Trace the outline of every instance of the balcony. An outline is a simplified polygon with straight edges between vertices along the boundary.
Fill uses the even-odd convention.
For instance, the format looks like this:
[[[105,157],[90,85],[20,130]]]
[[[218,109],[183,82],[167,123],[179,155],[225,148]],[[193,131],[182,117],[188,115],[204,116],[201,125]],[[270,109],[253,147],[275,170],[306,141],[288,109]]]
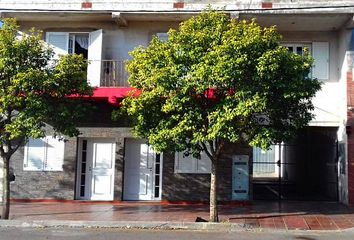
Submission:
[[[119,99],[125,98],[133,89],[129,85],[127,81],[128,75],[125,69],[125,60],[89,60],[87,72],[87,79],[89,83],[94,88],[93,95],[89,98],[101,101],[104,99],[108,101],[108,103],[118,106],[119,104]]]
[[[129,87],[129,85],[127,81],[128,77],[128,75],[125,69],[125,65],[124,61],[120,60],[102,60],[101,63],[101,71],[100,82],[99,87]]]

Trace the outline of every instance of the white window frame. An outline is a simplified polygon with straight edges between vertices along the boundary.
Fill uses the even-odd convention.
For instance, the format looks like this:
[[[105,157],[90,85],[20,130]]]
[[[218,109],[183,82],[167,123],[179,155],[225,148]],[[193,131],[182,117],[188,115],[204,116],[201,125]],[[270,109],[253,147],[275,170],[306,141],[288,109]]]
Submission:
[[[298,47],[302,47],[302,49],[306,48],[308,49],[310,54],[312,54],[312,43],[300,43],[302,42],[296,43],[289,42],[287,43],[282,43],[281,45],[287,48],[290,47],[294,48],[293,49],[293,53],[296,53],[297,55],[296,48]]]
[[[183,156],[183,152],[176,152],[175,155],[175,164],[174,173],[179,173],[198,174],[210,174],[211,172],[211,161],[209,157],[204,153],[206,152],[201,152],[201,159],[194,158],[192,155],[190,155],[186,157]],[[191,164],[191,166],[190,170],[188,170],[180,169],[179,164],[179,162],[181,158],[185,158],[185,161],[189,161],[187,162]],[[210,170],[208,167],[208,169],[203,171],[203,170],[199,168],[199,161],[204,161],[202,160],[210,161]]]
[[[29,145],[30,141],[34,139],[29,139],[24,148],[24,150],[23,171],[33,171],[44,172],[44,171],[48,172],[63,171],[64,158],[65,148],[65,144],[63,140],[56,139],[59,145],[59,149],[55,150],[60,151],[57,155],[59,158],[60,163],[61,163],[59,168],[52,169],[50,168],[49,167],[48,161],[53,161],[53,159],[48,159],[48,143],[49,139],[51,140],[55,139],[53,136],[45,136],[47,137],[39,138],[44,142],[42,147],[43,151],[43,159],[40,168],[31,168],[28,164],[29,150],[30,152]]]
[[[58,32],[53,32],[50,31],[46,32],[46,37],[45,42],[48,43],[49,34],[67,34],[67,54],[69,54],[73,54],[75,51],[75,38],[77,34],[87,34],[88,36],[88,40],[90,43],[90,32]],[[72,49],[72,53],[70,51],[69,43],[70,39],[71,38],[72,38],[73,44]]]

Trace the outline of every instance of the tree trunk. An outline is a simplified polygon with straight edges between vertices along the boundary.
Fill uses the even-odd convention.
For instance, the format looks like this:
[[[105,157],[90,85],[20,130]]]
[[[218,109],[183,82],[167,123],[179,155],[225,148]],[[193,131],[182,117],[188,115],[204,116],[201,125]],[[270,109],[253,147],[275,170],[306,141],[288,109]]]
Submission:
[[[213,159],[215,160],[213,161],[212,162],[211,173],[210,192],[210,222],[218,222],[218,214],[217,195],[218,191],[217,182],[217,171],[218,161],[218,157]]]
[[[2,210],[1,219],[9,219],[10,207],[10,192],[9,169],[9,159],[5,157],[1,157],[1,159],[3,162],[3,203]]]

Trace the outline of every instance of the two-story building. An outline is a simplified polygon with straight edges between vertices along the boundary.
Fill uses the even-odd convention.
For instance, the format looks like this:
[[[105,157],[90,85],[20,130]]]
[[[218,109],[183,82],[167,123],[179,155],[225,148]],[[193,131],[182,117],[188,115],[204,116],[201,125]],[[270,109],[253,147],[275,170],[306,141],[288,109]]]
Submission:
[[[42,30],[44,40],[53,47],[56,55],[76,53],[84,55],[90,62],[87,72],[87,78],[90,84],[95,87],[93,98],[97,107],[95,112],[79,125],[80,137],[67,138],[65,142],[53,139],[49,127],[46,139],[30,139],[12,158],[12,166],[16,179],[11,184],[11,199],[39,200],[48,199],[66,200],[141,201],[207,201],[209,197],[210,161],[204,156],[199,160],[176,153],[156,154],[144,140],[134,138],[127,122],[112,122],[111,113],[130,90],[123,62],[129,58],[129,51],[140,45],[146,46],[154,34],[163,39],[167,37],[166,32],[171,28],[177,28],[179,23],[207,8],[209,3],[214,8],[223,8],[232,19],[256,19],[261,26],[276,25],[283,37],[282,44],[290,50],[301,55],[305,47],[309,49],[314,59],[311,75],[322,82],[322,89],[313,100],[315,117],[306,129],[302,130],[291,142],[274,145],[272,149],[267,151],[246,146],[231,145],[224,154],[220,170],[219,197],[221,201],[264,199],[339,201],[354,204],[354,83],[352,77],[353,48],[354,6],[351,1],[261,0],[220,0],[208,1],[174,0],[158,1],[154,0],[110,1],[96,0],[46,1],[42,0],[28,1],[19,1],[2,0],[0,4],[0,17],[16,17],[23,33],[32,27]],[[238,172],[243,172],[243,182],[236,178]],[[233,164],[236,160],[244,164]]]

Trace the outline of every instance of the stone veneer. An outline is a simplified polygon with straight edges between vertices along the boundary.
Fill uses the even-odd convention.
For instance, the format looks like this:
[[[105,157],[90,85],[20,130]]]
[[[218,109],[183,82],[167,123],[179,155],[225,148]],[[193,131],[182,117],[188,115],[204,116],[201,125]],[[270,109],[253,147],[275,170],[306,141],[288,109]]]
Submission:
[[[162,200],[171,201],[209,201],[210,181],[210,174],[174,173],[174,154],[166,154],[165,152],[163,162],[163,169],[162,192]],[[252,153],[252,149],[251,147],[234,144],[228,144],[225,148],[222,158],[219,164],[218,172],[219,176],[218,193],[218,199],[222,201],[230,201],[232,192],[232,155],[249,155],[251,160]],[[250,191],[250,196],[252,196],[252,191]]]
[[[79,137],[67,138],[65,144],[65,149],[63,171],[23,171],[24,147],[20,148],[13,156],[11,160],[11,166],[16,177],[15,181],[11,183],[11,198],[16,199],[50,199],[71,200],[75,200],[76,188],[77,150],[79,138],[106,138],[115,139],[116,145],[116,157],[114,187],[114,200],[122,200],[124,173],[124,146],[126,138],[132,138],[133,136],[129,127],[123,127],[129,124],[124,120],[113,123],[110,119],[110,114],[112,107],[102,102],[96,103],[96,111],[90,114],[85,122],[81,124]],[[188,174],[174,173],[174,154],[165,153],[163,160],[162,200],[171,201],[207,201],[209,197],[210,174]],[[222,159],[219,165],[219,199],[226,201],[231,200],[232,172],[232,155],[249,155],[251,160],[252,150],[250,147],[233,144],[228,144],[225,149]],[[47,135],[51,135],[52,130],[47,128]]]
[[[65,143],[65,149],[63,171],[23,171],[24,148],[20,148],[12,157],[11,166],[13,169],[16,177],[15,181],[11,183],[11,198],[18,199],[58,199],[71,200],[75,199],[76,168],[77,166],[77,146],[78,138],[68,138]],[[114,193],[115,199],[120,200],[122,193],[123,152],[124,138],[126,137],[130,137],[131,135],[129,128],[80,128],[81,137],[114,138],[116,141],[116,163],[115,182]]]
[[[39,171],[23,171],[23,153],[24,149],[20,148],[12,158],[11,164],[17,179],[11,183],[11,198],[16,199],[51,199],[74,200],[75,196],[76,183],[77,147],[78,138],[68,138],[65,144],[65,151],[63,171],[59,172]],[[174,154],[164,153],[163,165],[162,200],[171,201],[207,201],[209,198],[209,192],[210,174],[188,174],[174,173]],[[124,139],[132,136],[129,128],[80,128],[81,133],[80,137],[113,138],[116,140],[116,161],[114,193],[114,200],[122,200],[124,163]],[[232,161],[231,158],[233,154],[245,154],[251,156],[253,150],[249,147],[236,145],[228,145],[219,165],[219,199],[225,201],[231,200]]]

